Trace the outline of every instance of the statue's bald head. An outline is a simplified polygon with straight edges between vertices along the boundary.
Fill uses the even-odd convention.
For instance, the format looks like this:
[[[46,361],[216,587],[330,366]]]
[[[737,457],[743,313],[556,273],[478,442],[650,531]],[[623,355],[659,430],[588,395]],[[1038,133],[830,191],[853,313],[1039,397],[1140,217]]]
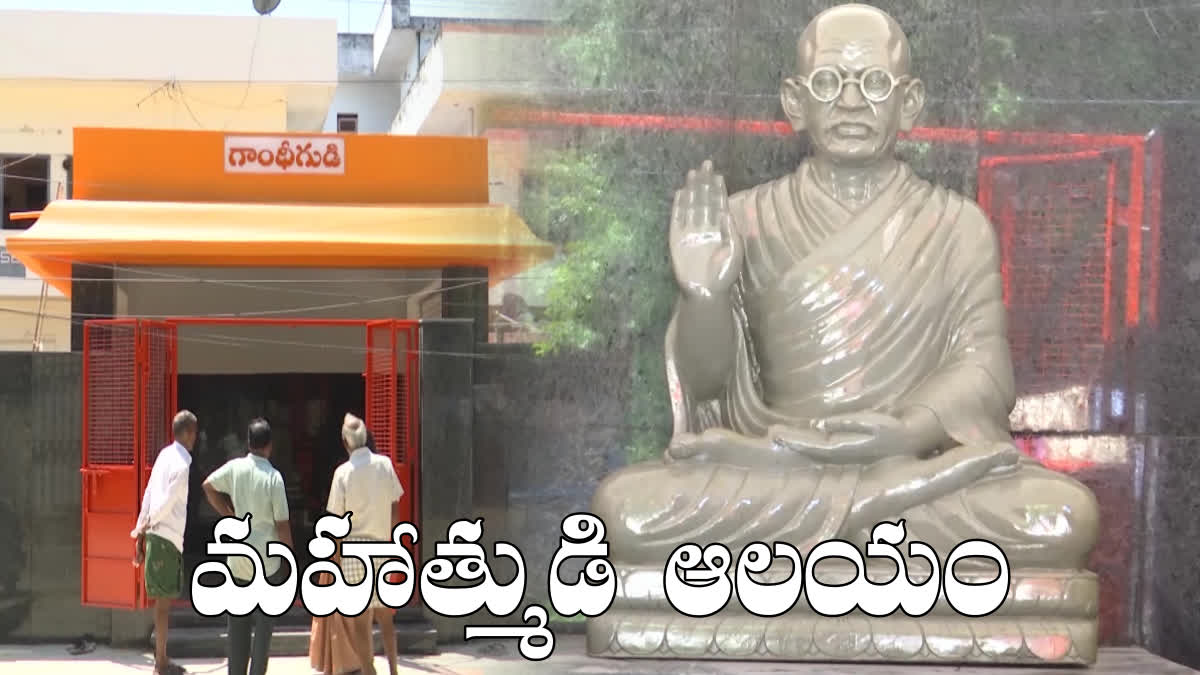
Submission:
[[[860,66],[875,65],[886,66],[896,77],[910,73],[911,59],[909,42],[900,24],[886,12],[872,6],[861,4],[844,4],[829,9],[816,16],[807,26],[799,39],[797,57],[798,73],[808,73],[818,65],[831,65],[830,60],[847,66],[858,61]],[[864,61],[873,58],[887,62],[868,64]]]

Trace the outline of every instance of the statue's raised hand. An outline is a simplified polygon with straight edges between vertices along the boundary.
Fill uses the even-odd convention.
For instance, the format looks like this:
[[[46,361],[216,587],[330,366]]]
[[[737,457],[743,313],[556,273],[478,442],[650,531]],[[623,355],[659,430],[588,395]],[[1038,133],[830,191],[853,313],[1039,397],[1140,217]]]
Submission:
[[[699,170],[690,171],[685,185],[675,196],[669,235],[673,270],[678,284],[684,293],[693,297],[707,297],[728,292],[741,273],[743,262],[743,247],[740,238],[734,230],[728,202],[728,194],[724,178],[714,172],[712,161],[706,161]]]

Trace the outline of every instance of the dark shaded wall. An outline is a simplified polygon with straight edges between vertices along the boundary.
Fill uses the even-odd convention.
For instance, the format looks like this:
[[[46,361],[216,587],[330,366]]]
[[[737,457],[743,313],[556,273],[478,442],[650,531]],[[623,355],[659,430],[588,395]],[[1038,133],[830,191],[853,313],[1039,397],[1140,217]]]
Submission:
[[[537,357],[528,345],[480,345],[474,388],[475,497],[478,510],[497,525],[510,541],[524,552],[528,568],[528,602],[548,602],[547,573],[560,539],[562,520],[570,514],[588,510],[595,486],[608,472],[623,464],[627,439],[625,425],[629,402],[630,358],[628,353],[599,353],[553,357]]]
[[[1200,121],[1178,113],[1162,130],[1166,159],[1163,175],[1163,223],[1161,299],[1158,322],[1143,335],[1149,348],[1138,365],[1147,381],[1150,427],[1144,454],[1138,458],[1144,475],[1140,502],[1144,504],[1141,537],[1145,595],[1139,622],[1145,644],[1167,657],[1200,669],[1200,642],[1193,627],[1200,623],[1200,578],[1196,573],[1196,562],[1200,555],[1200,417],[1196,412],[1200,389],[1200,303],[1195,302],[1200,288],[1200,198],[1193,180],[1200,160]]]
[[[524,553],[527,578],[526,604],[547,602],[547,572],[559,541],[561,521],[569,514],[587,509],[596,483],[624,458],[623,426],[628,405],[629,355],[625,352],[549,358],[536,356],[528,345],[476,344],[473,319],[423,320],[421,330],[421,506],[422,560],[433,558],[435,543],[446,540],[448,526],[456,520],[483,518],[484,542],[508,541]],[[520,618],[451,618],[425,614],[438,628],[441,641],[461,641],[463,626],[472,623],[508,623]],[[499,582],[511,581],[511,564],[500,562],[496,568]]]
[[[442,269],[442,288],[440,301],[442,310],[442,317],[450,319],[471,319],[474,323],[474,334],[480,336],[487,336],[489,311],[488,294],[488,268],[455,266]]]
[[[7,544],[0,556],[0,641],[29,639],[46,640],[72,639],[89,633],[102,640],[124,643],[142,638],[147,627],[141,614],[80,607],[81,505],[80,471],[82,414],[81,357],[74,353],[1,353],[0,358],[0,460],[5,468],[0,474],[0,535]]]
[[[113,267],[91,264],[76,264],[71,267],[72,282],[71,305],[72,322],[71,337],[71,351],[82,352],[84,339],[84,324],[85,320],[110,318],[115,315],[114,272]]]
[[[458,519],[475,517],[474,472],[472,386],[474,378],[475,360],[472,355],[475,339],[473,318],[422,321],[420,329],[420,432],[421,444],[418,526],[420,534],[419,555],[422,563],[434,557],[437,542],[446,540],[449,526]],[[436,627],[440,641],[460,640],[469,619],[443,617],[423,608],[424,616]],[[491,535],[491,523],[485,523],[485,535]]]

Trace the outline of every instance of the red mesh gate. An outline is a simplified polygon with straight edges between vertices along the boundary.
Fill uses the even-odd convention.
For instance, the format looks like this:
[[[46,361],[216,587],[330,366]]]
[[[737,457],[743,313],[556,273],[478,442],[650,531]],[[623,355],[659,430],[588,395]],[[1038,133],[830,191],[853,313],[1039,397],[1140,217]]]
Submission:
[[[1043,394],[1060,390],[1065,386],[1084,386],[1100,381],[1113,328],[1113,265],[1116,159],[1097,151],[1045,155],[1023,155],[983,158],[979,176],[981,205],[992,218],[1000,239],[1005,303],[1009,310],[1009,333],[1018,391],[1024,394]]]
[[[365,374],[365,422],[375,437],[378,451],[390,455],[405,492],[400,504],[403,519],[415,523],[418,516],[419,471],[418,378],[419,340],[418,323],[405,321],[380,321],[367,323],[367,350]]]
[[[160,450],[172,441],[171,421],[177,406],[177,390],[176,386],[177,368],[177,332],[174,325],[164,322],[142,322],[142,354],[144,386],[141,393],[142,424],[144,443],[144,475],[147,479]]]
[[[175,330],[170,325],[136,320],[88,321],[84,327],[83,364],[82,545],[82,605],[130,609],[146,605],[138,571],[132,566],[133,542],[129,535],[135,526],[152,454],[170,438],[170,420],[174,410],[175,384]]]
[[[157,452],[171,441],[170,421],[177,407],[177,326],[183,324],[220,324],[310,326],[366,326],[367,346],[365,364],[365,421],[376,436],[378,450],[390,456],[406,491],[401,503],[401,519],[418,523],[419,486],[418,361],[419,324],[414,321],[295,320],[178,318],[160,322],[129,319],[88,321],[84,326],[83,373],[83,522],[82,605],[127,609],[148,606],[139,574],[131,564],[134,541],[128,536],[136,523],[142,495]]]
[[[174,325],[163,322],[141,321],[140,326],[139,363],[141,368],[139,395],[140,420],[143,475],[139,487],[139,499],[144,492],[153,464],[162,448],[173,440],[171,425],[177,406],[177,331]],[[142,605],[148,608],[151,604],[151,599],[143,594]]]

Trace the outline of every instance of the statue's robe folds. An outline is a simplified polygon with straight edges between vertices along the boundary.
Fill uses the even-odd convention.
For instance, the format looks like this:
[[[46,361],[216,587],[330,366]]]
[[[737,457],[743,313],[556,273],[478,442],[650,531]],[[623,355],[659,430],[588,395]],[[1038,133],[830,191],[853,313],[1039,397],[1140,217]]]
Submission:
[[[760,439],[776,424],[807,430],[812,420],[867,410],[895,414],[919,405],[934,413],[949,439],[941,450],[1012,442],[1008,420],[1015,398],[996,238],[986,217],[975,203],[919,178],[906,165],[872,202],[853,213],[818,186],[807,163],[794,174],[730,197],[734,226],[745,242],[745,265],[733,296],[738,351],[728,385],[717,400],[695,400],[675,367],[676,320],[667,333],[667,364],[677,435],[718,427]],[[846,524],[865,466],[832,464],[768,470],[685,460],[637,464],[618,471],[600,483],[592,510],[606,521],[613,559],[632,564],[662,564],[679,544],[721,542],[736,552],[751,542],[789,542],[805,553],[821,541],[840,537],[864,546],[868,531],[847,532]],[[910,541],[925,541],[944,557],[961,541],[982,538],[1001,546],[1014,567],[1081,569],[1096,540],[1098,506],[1088,487],[1025,458],[1015,470],[991,475],[891,517],[905,519]]]

